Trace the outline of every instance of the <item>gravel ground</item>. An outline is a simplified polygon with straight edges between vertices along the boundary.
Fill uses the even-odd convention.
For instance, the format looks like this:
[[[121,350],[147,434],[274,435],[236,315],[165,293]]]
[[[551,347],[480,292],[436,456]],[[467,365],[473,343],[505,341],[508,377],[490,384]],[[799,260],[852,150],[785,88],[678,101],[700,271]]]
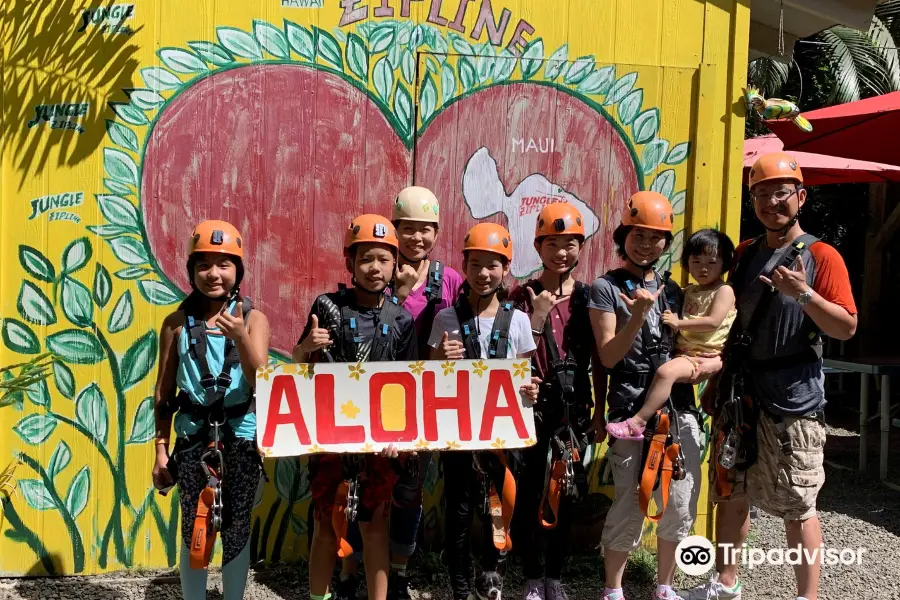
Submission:
[[[867,477],[847,468],[856,464],[857,434],[851,430],[832,425],[829,429],[825,486],[818,499],[825,545],[830,548],[863,548],[867,550],[861,565],[823,567],[820,588],[820,599],[900,599],[900,493],[877,482],[877,450],[869,455],[875,464]],[[0,580],[0,600],[110,600],[114,599],[147,600],[180,599],[180,588],[176,573],[168,570],[83,577]],[[245,598],[249,600],[308,599],[305,564],[271,566],[261,565],[252,571]],[[752,570],[743,568],[744,599],[794,598],[794,579],[791,567],[764,566]],[[572,557],[564,574],[570,599],[599,599],[602,588],[602,557],[594,554]],[[450,600],[449,585],[438,555],[418,552],[413,562],[414,570],[415,597],[419,600]],[[626,595],[630,598],[650,598],[654,585],[655,558],[644,551],[630,563],[626,576]],[[782,522],[761,512],[753,523],[748,541],[749,546],[762,549],[783,548],[786,544]],[[504,597],[511,600],[521,598],[522,579],[514,559],[507,579]],[[221,600],[221,579],[215,571],[210,576],[208,600]],[[680,587],[699,582],[679,574],[676,584]],[[900,462],[895,460],[891,470],[895,482]],[[876,425],[871,433],[876,445],[878,435]]]

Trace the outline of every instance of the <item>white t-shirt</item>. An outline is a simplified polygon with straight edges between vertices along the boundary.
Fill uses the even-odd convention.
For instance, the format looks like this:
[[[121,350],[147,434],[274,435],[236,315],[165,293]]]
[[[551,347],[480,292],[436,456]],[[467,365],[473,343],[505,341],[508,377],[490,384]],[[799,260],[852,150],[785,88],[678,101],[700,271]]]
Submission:
[[[512,359],[536,349],[529,318],[525,313],[514,309],[511,321],[508,337],[507,358]],[[428,344],[435,349],[440,345],[444,332],[449,333],[449,339],[462,341],[461,328],[454,307],[449,307],[438,312],[435,317]],[[490,337],[494,322],[494,317],[477,317],[482,358],[488,358]]]

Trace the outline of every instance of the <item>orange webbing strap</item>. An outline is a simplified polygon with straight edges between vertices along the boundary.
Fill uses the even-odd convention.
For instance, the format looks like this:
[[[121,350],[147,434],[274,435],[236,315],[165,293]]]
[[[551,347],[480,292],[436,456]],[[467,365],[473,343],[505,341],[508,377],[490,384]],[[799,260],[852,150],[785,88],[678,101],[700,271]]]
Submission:
[[[504,470],[502,489],[499,494],[492,479],[490,486],[490,509],[492,524],[493,541],[496,548],[502,551],[511,551],[512,543],[509,533],[511,521],[516,500],[516,482],[507,465],[506,457],[504,451],[492,451],[498,458]]]
[[[337,539],[338,553],[338,557],[343,558],[347,558],[353,553],[353,549],[347,539],[348,523],[346,511],[348,504],[349,487],[350,483],[345,480],[340,483],[336,492],[333,506],[332,519],[332,523]]]
[[[642,513],[652,522],[658,522],[666,510],[669,494],[669,488],[673,473],[673,466],[678,459],[680,448],[679,444],[670,441],[669,432],[670,422],[668,413],[659,412],[658,424],[651,440],[646,460],[643,466],[639,490],[639,505]],[[654,515],[648,515],[650,500],[658,482],[661,489],[661,502],[659,514]]]
[[[559,507],[563,490],[566,473],[566,461],[562,460],[553,461],[549,479],[545,486],[541,502],[538,516],[541,524],[544,529],[554,529],[557,525],[558,521]],[[548,515],[551,520],[547,520]]]
[[[189,559],[191,569],[208,569],[211,555],[215,541],[216,531],[211,524],[211,510],[214,500],[215,492],[212,487],[206,486],[201,492],[199,497],[192,535]]]

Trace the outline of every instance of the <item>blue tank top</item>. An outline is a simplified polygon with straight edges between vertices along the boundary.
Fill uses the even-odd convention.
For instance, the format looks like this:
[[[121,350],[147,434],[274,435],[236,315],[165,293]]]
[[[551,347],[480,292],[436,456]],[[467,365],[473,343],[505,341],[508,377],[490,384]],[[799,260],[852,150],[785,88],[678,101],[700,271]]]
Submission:
[[[176,378],[177,387],[187,394],[193,402],[204,405],[208,405],[204,389],[200,383],[201,374],[198,366],[189,353],[189,332],[185,325],[181,331],[178,342],[179,363]],[[227,338],[219,333],[217,328],[207,328],[207,360],[210,372],[215,377],[221,372],[224,362],[224,352]],[[242,403],[252,394],[252,388],[244,377],[240,361],[231,368],[230,374],[232,381],[225,394],[225,405],[230,406]],[[240,438],[255,441],[256,437],[256,416],[254,411],[245,415],[228,420],[236,436]],[[194,422],[187,414],[177,413],[174,425],[177,436],[190,436],[196,434],[201,426],[201,422]]]

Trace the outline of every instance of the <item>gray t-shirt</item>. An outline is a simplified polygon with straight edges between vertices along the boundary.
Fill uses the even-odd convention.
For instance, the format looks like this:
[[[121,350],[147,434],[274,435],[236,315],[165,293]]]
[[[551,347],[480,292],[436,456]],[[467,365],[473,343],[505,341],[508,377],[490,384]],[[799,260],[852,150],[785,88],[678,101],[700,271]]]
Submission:
[[[600,277],[591,286],[588,308],[616,314],[616,334],[623,329],[631,317],[631,312],[620,296],[621,290],[618,285],[606,277]],[[619,408],[638,401],[646,389],[639,389],[617,377],[615,372],[610,372],[610,381],[607,396],[607,404],[609,408]],[[617,367],[630,372],[649,372],[651,368],[649,358],[643,353],[643,333],[639,332],[628,352]],[[661,336],[661,314],[658,301],[648,313],[646,321],[650,326],[650,332],[654,340],[658,341]],[[658,277],[642,283],[640,278],[629,273],[628,278],[636,288],[642,286],[653,294],[657,291],[660,281]],[[671,289],[667,300],[670,311],[680,313],[683,296],[680,290],[676,293],[670,293],[678,287],[670,285]],[[617,272],[625,275],[626,271],[621,270]]]

